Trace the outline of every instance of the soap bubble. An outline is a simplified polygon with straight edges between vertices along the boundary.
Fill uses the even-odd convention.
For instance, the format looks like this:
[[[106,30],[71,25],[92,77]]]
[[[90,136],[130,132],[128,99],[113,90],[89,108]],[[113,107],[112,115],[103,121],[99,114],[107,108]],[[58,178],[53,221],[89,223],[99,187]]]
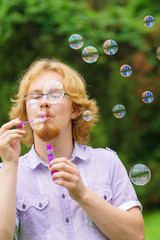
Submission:
[[[160,59],[160,47],[158,47],[156,51],[156,56],[159,61]]]
[[[39,118],[45,118],[46,116],[46,112],[42,110],[43,111],[39,111],[38,114]]]
[[[82,57],[85,62],[90,63],[95,63],[93,62],[97,61],[99,55],[97,49],[95,47],[91,46],[88,46],[84,48],[82,52]]]
[[[47,82],[44,87],[43,92],[45,94],[53,92],[55,93],[54,97],[51,97],[51,95],[49,100],[48,98],[48,102],[51,104],[57,104],[55,103],[59,102],[60,98],[59,97],[61,91],[64,91],[64,88],[62,83],[56,80],[52,80],[48,82]]]
[[[149,182],[149,181],[151,177],[151,172],[149,168],[145,165],[141,164],[138,164],[134,165],[131,169],[129,173],[129,176],[132,182],[137,185],[141,186],[144,185]]]
[[[120,74],[124,77],[128,77],[132,74],[132,70],[130,66],[125,64],[126,65],[121,66],[120,69]]]
[[[113,114],[116,118],[120,118],[119,119],[124,117],[126,114],[126,110],[124,106],[125,105],[119,104],[118,104],[114,106],[112,110]]]
[[[105,53],[109,55],[113,55],[118,51],[118,47],[117,43],[113,40],[108,40],[104,42],[103,47]]]
[[[144,25],[149,28],[153,27],[155,24],[155,22],[154,17],[153,17],[149,15],[147,16],[145,16],[143,20]]]
[[[29,102],[30,105],[33,110],[34,108],[34,110],[38,108],[39,106],[39,101],[35,99],[31,99]]]
[[[60,91],[64,90],[63,85],[62,83],[56,80],[50,80],[52,81],[48,81],[45,85],[43,91],[44,94],[49,93],[55,91]]]
[[[44,126],[44,119],[42,118],[36,118],[33,122],[33,127],[35,130],[39,130],[43,128]]]
[[[148,103],[149,103],[153,102],[154,98],[154,97],[153,93],[149,91],[145,91],[144,93],[143,91],[142,98],[143,102]]]
[[[80,49],[83,45],[83,41],[82,37],[78,34],[72,34],[74,35],[70,36],[69,40],[69,44],[72,49]]]
[[[89,110],[85,110],[82,114],[83,119],[86,121],[90,121],[93,117],[92,112]]]

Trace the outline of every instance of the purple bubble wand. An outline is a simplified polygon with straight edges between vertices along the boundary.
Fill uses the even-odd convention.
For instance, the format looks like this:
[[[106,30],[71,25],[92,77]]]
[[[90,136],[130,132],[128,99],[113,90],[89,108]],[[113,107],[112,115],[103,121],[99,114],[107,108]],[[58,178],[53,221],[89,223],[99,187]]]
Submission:
[[[21,128],[24,124],[35,121],[37,118],[35,118],[35,119],[24,122],[20,121],[22,122],[17,126],[17,128]],[[47,115],[44,115],[40,116],[40,118],[45,118],[46,116]]]
[[[20,121],[22,122],[17,126],[17,128],[21,128],[24,124],[34,121],[36,119],[32,119],[34,120],[30,120],[25,122]]]

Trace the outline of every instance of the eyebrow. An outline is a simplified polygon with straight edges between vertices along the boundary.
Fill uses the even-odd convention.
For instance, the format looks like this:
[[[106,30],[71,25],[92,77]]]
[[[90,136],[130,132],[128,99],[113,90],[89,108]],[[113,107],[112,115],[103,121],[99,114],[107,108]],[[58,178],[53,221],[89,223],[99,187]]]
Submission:
[[[31,93],[41,93],[43,91],[36,89],[32,89],[34,90],[30,90],[29,89],[28,94]]]
[[[34,90],[30,90],[29,89],[28,94],[33,93],[42,93],[42,91],[38,89],[32,89]],[[64,91],[64,89],[63,88],[59,89],[60,88],[55,88],[54,91]]]

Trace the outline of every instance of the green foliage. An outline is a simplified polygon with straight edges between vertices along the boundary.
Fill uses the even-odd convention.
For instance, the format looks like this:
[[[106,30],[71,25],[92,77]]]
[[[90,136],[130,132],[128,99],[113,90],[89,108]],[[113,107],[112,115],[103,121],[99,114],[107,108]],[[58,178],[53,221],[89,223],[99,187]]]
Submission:
[[[100,110],[100,119],[96,126],[92,130],[89,144],[95,147],[107,147],[115,149],[128,170],[136,163],[143,163],[151,168],[152,176],[151,180],[145,187],[135,187],[144,207],[156,205],[160,205],[159,175],[158,175],[160,151],[159,136],[160,132],[159,97],[159,86],[160,66],[155,53],[156,49],[159,45],[159,27],[160,23],[159,10],[159,0],[154,1],[154,5],[150,0],[120,0],[102,0],[98,1],[92,0],[85,1],[61,0],[53,1],[55,0],[1,0],[0,7],[0,46],[1,50],[0,57],[0,101],[1,116],[0,123],[1,125],[8,120],[8,111],[10,108],[10,97],[16,92],[17,82],[21,72],[29,66],[31,62],[40,57],[55,57],[65,62],[80,72],[86,80],[90,96],[97,99]],[[75,33],[80,34],[84,40],[84,47],[89,45],[97,47],[99,54],[99,58],[95,64],[88,64],[83,61],[81,55],[81,50],[74,50],[69,47],[68,42],[69,37]],[[111,56],[106,55],[103,50],[103,43],[109,39],[114,39],[118,44],[118,51],[115,55]],[[112,109],[114,105],[120,103],[126,107],[127,115],[122,119],[116,119],[112,114]],[[155,97],[155,101],[151,104],[146,104],[142,102],[141,97],[142,93],[147,90],[152,91]],[[132,68],[133,72],[130,78],[125,78],[120,75],[119,70],[123,64],[129,64]],[[143,24],[143,18],[147,15],[155,16],[156,24],[153,28],[146,28]],[[23,145],[21,155],[29,150]]]
[[[157,211],[149,212],[144,212],[144,216],[145,232],[145,240],[150,240],[150,239],[154,240],[158,240],[159,238],[160,232],[159,228],[160,216],[160,212],[158,209]]]

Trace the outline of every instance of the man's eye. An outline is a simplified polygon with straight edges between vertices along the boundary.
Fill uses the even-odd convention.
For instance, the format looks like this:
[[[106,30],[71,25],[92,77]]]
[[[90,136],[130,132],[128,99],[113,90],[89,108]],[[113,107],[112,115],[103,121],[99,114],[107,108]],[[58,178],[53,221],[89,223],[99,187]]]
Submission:
[[[35,95],[31,96],[31,99],[40,99],[41,97],[41,95]]]
[[[61,93],[57,92],[55,92],[51,94],[51,97],[56,98],[61,96]]]

